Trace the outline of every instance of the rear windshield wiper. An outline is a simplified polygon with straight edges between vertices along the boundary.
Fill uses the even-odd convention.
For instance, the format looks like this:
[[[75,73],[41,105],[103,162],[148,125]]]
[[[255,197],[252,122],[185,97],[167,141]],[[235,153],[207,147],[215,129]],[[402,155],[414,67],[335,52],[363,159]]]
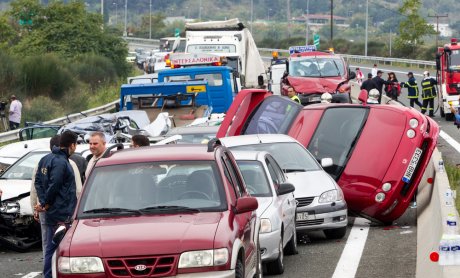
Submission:
[[[304,169],[283,169],[285,173],[296,172],[306,172],[306,170]]]
[[[149,207],[146,207],[139,210],[142,212],[189,212],[196,213],[201,211],[199,209],[182,206],[153,206]]]
[[[142,212],[138,210],[129,209],[125,208],[96,208],[98,209],[94,209],[83,211],[83,213],[88,213],[86,214],[93,213],[107,213],[112,214],[127,213],[131,213],[139,215],[143,214],[142,213]]]

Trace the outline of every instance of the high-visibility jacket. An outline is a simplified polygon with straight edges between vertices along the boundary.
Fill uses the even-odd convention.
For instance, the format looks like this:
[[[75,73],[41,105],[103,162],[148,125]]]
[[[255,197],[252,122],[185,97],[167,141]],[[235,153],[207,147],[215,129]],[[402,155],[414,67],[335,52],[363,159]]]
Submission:
[[[430,77],[427,77],[423,79],[421,83],[422,87],[422,99],[430,99],[435,98],[437,94],[436,91],[435,84],[436,86],[437,82],[434,78]]]
[[[300,98],[296,95],[295,95],[291,97],[291,101],[292,100],[300,104],[301,104]]]
[[[412,77],[406,82],[401,82],[401,84],[400,84],[402,88],[408,88],[408,98],[416,98],[418,99],[419,94],[417,82],[414,77]]]

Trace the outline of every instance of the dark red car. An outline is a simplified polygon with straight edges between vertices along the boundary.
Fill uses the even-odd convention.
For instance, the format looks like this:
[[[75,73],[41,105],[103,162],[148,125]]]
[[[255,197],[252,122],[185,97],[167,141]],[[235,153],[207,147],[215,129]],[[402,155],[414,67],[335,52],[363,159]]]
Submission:
[[[308,52],[294,53],[290,55],[287,63],[286,72],[281,81],[281,94],[286,96],[288,87],[292,86],[298,94],[302,104],[305,105],[321,102],[321,95],[324,93],[330,93],[332,96],[332,102],[343,103],[351,103],[350,94],[350,87],[347,81],[355,78],[356,74],[350,71],[346,62],[341,56],[329,52],[309,51]]]
[[[202,145],[176,145],[123,150],[99,161],[86,182],[82,195],[77,206],[72,225],[63,238],[56,253],[53,272],[58,277],[242,277],[251,277],[261,274],[261,268],[258,238],[259,222],[256,216],[257,200],[249,196],[232,154],[224,147],[210,145],[209,149]]]
[[[238,94],[228,112],[217,134],[218,138],[243,134],[277,133],[286,134],[296,139],[302,144],[320,161],[325,158],[332,158],[333,165],[324,169],[337,181],[343,190],[349,210],[371,219],[388,224],[399,217],[404,213],[417,189],[437,142],[439,128],[436,122],[411,108],[389,105],[325,104],[310,105],[304,107],[283,96],[275,96],[264,90],[244,90]]]

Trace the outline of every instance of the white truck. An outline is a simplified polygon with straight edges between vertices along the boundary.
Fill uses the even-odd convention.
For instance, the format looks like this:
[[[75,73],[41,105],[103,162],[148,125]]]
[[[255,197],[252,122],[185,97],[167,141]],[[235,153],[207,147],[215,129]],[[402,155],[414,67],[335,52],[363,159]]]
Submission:
[[[235,73],[239,78],[242,88],[261,88],[265,86],[267,81],[265,66],[250,31],[237,19],[232,19],[224,21],[216,21],[193,23],[186,23],[185,27],[186,33],[186,53],[205,53],[218,55],[227,59],[227,65],[232,67]]]

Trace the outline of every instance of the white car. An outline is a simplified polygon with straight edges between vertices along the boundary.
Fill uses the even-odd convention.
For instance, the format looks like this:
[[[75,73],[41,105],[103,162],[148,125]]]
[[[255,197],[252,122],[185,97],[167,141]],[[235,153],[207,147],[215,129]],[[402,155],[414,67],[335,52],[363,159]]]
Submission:
[[[234,151],[233,154],[240,170],[249,193],[254,197],[256,197],[259,204],[257,211],[257,215],[261,222],[259,236],[261,254],[262,262],[267,266],[267,271],[271,274],[282,274],[284,271],[284,252],[289,255],[297,254],[297,240],[295,222],[295,218],[296,204],[293,192],[295,188],[287,179],[283,171],[273,157],[268,152],[242,151]]]
[[[347,212],[347,205],[341,189],[334,180],[323,169],[309,151],[304,148],[301,144],[294,139],[286,135],[278,134],[259,134],[257,135],[248,135],[220,138],[221,143],[232,150],[237,150],[268,151],[275,159],[286,174],[289,180],[295,187],[295,196],[297,203],[296,222],[297,232],[302,232],[314,230],[322,230],[327,238],[336,239],[344,237],[346,233],[346,228],[348,223]],[[325,157],[322,161],[322,167],[329,167],[332,163],[332,159]]]

